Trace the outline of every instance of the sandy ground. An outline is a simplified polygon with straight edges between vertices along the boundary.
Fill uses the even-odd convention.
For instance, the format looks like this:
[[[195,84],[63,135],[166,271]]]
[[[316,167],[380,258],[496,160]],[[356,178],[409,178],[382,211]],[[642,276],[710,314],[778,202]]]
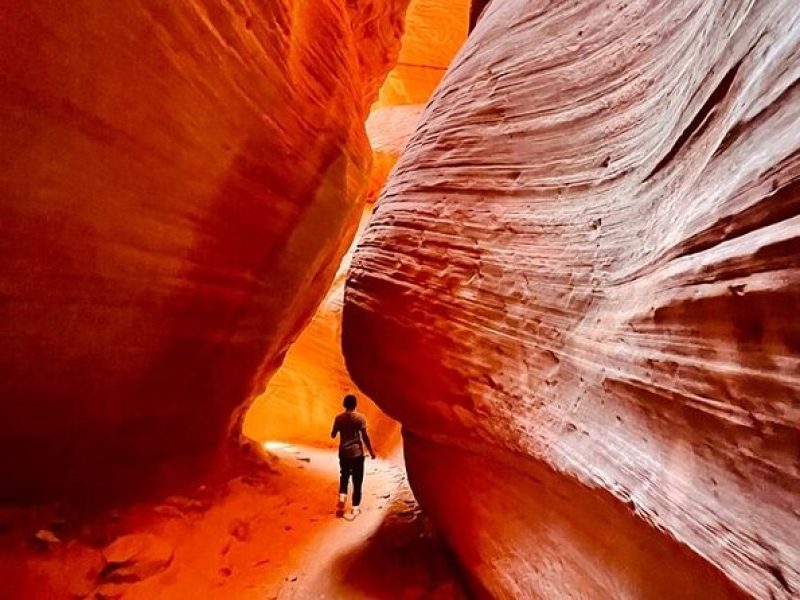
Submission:
[[[63,508],[54,507],[0,514],[0,599],[76,599],[252,599],[298,600],[308,598],[378,599],[465,598],[450,559],[416,505],[397,457],[367,462],[362,514],[353,521],[334,517],[339,467],[333,451],[293,445],[271,445],[271,471],[263,477],[236,477],[214,491],[202,486],[187,494],[99,515],[88,521],[71,523]],[[146,545],[131,560],[131,576],[117,577],[126,571],[108,572],[109,545],[127,534],[148,534]],[[36,540],[36,531],[51,532],[58,540]]]

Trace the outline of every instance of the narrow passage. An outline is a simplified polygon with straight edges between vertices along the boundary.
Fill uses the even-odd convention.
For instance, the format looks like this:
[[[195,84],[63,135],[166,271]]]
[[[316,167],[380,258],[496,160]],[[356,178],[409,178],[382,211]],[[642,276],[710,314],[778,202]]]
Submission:
[[[55,515],[52,508],[43,508],[25,521],[10,518],[15,525],[0,535],[0,580],[11,589],[23,591],[26,600],[69,598],[143,600],[191,600],[388,599],[457,599],[465,597],[449,556],[422,515],[408,487],[399,450],[392,456],[367,461],[362,513],[353,521],[334,517],[338,486],[337,451],[284,443],[268,443],[270,469],[261,476],[241,476],[220,484],[218,489],[201,488],[152,503],[98,515],[89,522],[72,522],[70,516]],[[109,576],[105,553],[119,539],[130,539],[136,548],[124,568],[124,577]],[[33,534],[57,521],[62,525],[53,530],[59,541],[38,546]]]

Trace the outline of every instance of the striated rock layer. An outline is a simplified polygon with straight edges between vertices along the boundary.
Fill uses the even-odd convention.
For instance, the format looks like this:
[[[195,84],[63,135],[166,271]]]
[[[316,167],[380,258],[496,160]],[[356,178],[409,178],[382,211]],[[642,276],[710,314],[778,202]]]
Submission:
[[[651,0],[551,3],[508,0],[490,3],[420,121],[381,198],[352,264],[346,291],[343,340],[347,364],[356,382],[404,426],[407,464],[415,492],[457,552],[479,591],[497,597],[722,598],[746,594],[763,598],[791,598],[800,593],[800,89],[800,12],[794,0],[744,2]]]
[[[11,0],[0,7],[0,245],[0,499],[25,498],[62,492],[83,485],[113,486],[123,478],[134,484],[156,476],[171,479],[179,472],[162,466],[181,461],[181,468],[213,455],[241,415],[230,415],[260,389],[325,292],[358,224],[372,156],[363,123],[385,75],[396,60],[406,0],[345,1],[339,0],[241,2],[124,0],[112,3]]]

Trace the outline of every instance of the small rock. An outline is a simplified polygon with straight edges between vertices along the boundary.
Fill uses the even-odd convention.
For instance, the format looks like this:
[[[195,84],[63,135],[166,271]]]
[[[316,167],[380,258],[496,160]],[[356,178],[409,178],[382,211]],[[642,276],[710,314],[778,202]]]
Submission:
[[[172,505],[159,505],[154,508],[154,511],[161,516],[177,518],[182,518],[186,517],[185,513],[184,513],[178,508]]]
[[[746,288],[746,284],[739,284],[735,285],[729,285],[728,287],[732,294],[736,296],[740,296],[744,295],[744,292]]]
[[[101,578],[109,581],[120,582],[135,582],[145,579],[165,570],[172,562],[174,555],[174,551],[171,545],[164,540],[152,534],[128,534],[120,537],[104,549],[102,553],[105,565],[100,574]]]
[[[165,504],[175,507],[183,511],[202,511],[207,508],[206,504],[200,500],[179,495],[169,496],[165,501]]]
[[[102,590],[96,592],[92,600],[118,600],[122,598],[124,593],[122,590],[108,591],[110,590]]]
[[[51,530],[41,529],[34,534],[34,539],[37,546],[41,549],[46,550],[54,546],[61,544],[61,541]]]
[[[291,575],[293,576],[287,577],[287,581],[288,581],[292,582],[297,581],[298,577],[295,575]]]
[[[244,542],[249,541],[251,534],[250,524],[246,521],[239,519],[232,521],[229,527],[229,531],[232,536],[239,541]]]
[[[228,567],[224,567],[220,569],[219,570],[219,574],[224,577],[229,577],[232,573],[232,569]]]

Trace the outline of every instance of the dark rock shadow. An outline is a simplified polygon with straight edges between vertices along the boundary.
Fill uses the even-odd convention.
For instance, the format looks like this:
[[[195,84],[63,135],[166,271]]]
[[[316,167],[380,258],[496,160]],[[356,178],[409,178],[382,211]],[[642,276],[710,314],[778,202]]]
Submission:
[[[338,579],[339,592],[355,597],[362,596],[374,599],[411,600],[471,600],[472,596],[466,586],[453,556],[421,511],[409,492],[388,500],[391,506],[385,519],[375,533],[357,550],[339,558],[332,568]]]

